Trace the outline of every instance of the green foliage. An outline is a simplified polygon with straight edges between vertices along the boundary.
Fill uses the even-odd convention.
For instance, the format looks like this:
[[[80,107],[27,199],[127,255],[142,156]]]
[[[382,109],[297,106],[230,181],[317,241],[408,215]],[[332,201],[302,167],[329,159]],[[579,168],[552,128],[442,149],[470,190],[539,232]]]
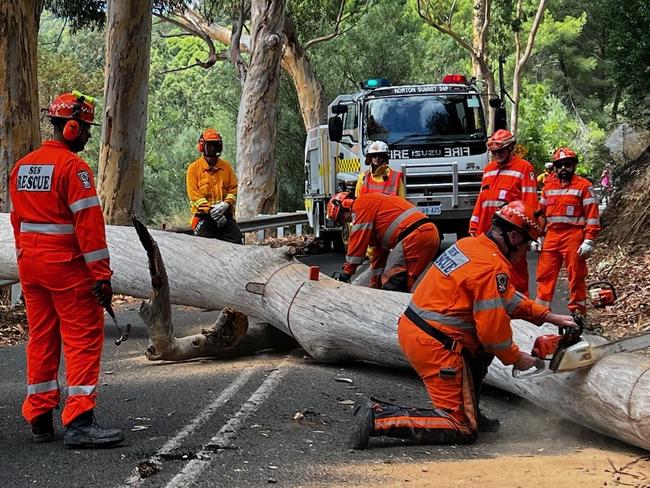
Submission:
[[[593,122],[584,125],[568,111],[564,104],[543,84],[534,84],[525,91],[526,95],[521,102],[520,126],[518,134],[518,141],[524,145],[528,151],[526,158],[533,164],[538,172],[543,171],[544,164],[550,161],[552,153],[559,147],[568,146],[572,148],[579,154],[580,160],[578,170],[581,174],[593,176],[602,164],[600,153],[605,137],[605,132]]]
[[[38,59],[39,105],[45,109],[57,95],[74,90],[96,97],[95,121],[101,122],[104,69],[104,35],[101,31],[84,30],[78,31],[73,35],[66,21],[54,18],[51,13],[46,12],[42,15],[39,34]],[[96,171],[99,156],[100,128],[94,127],[91,132],[91,137],[83,156]],[[43,117],[41,128],[45,137],[51,137],[51,126],[48,119]]]
[[[612,0],[602,0],[609,13],[609,19],[608,55],[611,59],[613,76],[620,87],[625,90],[625,110],[636,122],[647,127],[650,122],[650,96],[647,86],[650,75],[650,15],[650,4],[645,0],[631,0],[624,2],[619,2]]]
[[[581,157],[580,170],[593,177],[604,160],[601,150],[606,128],[611,126],[617,92],[622,91],[621,108],[638,121],[650,120],[650,104],[646,82],[650,56],[649,5],[644,1],[618,2],[614,0],[559,0],[547,3],[547,12],[539,31],[535,49],[524,73],[518,140],[529,149],[528,158],[540,171],[556,146],[567,145],[576,149]],[[163,37],[181,33],[175,26],[155,22],[152,42],[145,165],[144,204],[146,216],[151,222],[183,223],[190,217],[185,188],[185,168],[199,156],[195,147],[200,132],[209,125],[218,129],[224,138],[224,158],[235,164],[236,125],[241,87],[234,70],[228,63],[218,63],[209,70],[185,67],[207,57],[208,49],[201,40],[189,36]],[[308,49],[308,55],[325,90],[327,104],[337,95],[357,91],[360,80],[382,76],[396,84],[437,82],[447,73],[471,74],[471,56],[451,38],[423,22],[416,10],[417,0],[346,0],[339,36]],[[104,35],[101,28],[106,1],[50,0],[45,4],[65,20],[57,19],[49,11],[43,14],[39,36],[39,103],[45,107],[56,94],[74,89],[98,96],[99,114],[104,80]],[[277,177],[279,210],[301,209],[304,186],[303,159],[305,134],[293,82],[283,73],[280,84],[278,115]],[[515,16],[515,0],[493,0],[489,53],[495,69],[497,54],[506,53],[511,73],[514,53],[513,31],[520,31],[524,43],[537,6],[537,0],[525,0],[522,16]],[[340,4],[338,0],[288,0],[287,9],[301,44],[332,33]],[[426,2],[435,18],[444,21],[454,4],[453,29],[471,42],[474,1],[433,0]],[[205,16],[226,25],[238,15],[238,0],[207,0],[195,4]],[[84,156],[96,167],[100,135],[96,128]],[[177,0],[155,0],[156,11],[181,10],[188,2]],[[227,47],[216,45],[218,51]]]

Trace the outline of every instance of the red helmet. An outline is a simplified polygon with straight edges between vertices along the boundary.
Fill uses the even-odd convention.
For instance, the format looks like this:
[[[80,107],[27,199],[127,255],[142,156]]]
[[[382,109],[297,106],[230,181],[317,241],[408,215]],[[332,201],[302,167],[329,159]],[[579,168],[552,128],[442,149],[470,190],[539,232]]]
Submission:
[[[506,148],[515,144],[516,140],[515,136],[509,131],[504,129],[500,129],[493,134],[488,141],[487,146],[490,151],[497,151],[501,149]]]
[[[531,240],[536,240],[544,234],[545,221],[542,210],[535,210],[530,206],[520,200],[516,200],[505,205],[498,210],[494,217],[495,221],[502,221],[512,225],[530,237]]]
[[[213,128],[208,128],[203,131],[199,139],[197,146],[197,150],[202,153],[204,152],[204,142],[217,142],[217,151],[220,155],[223,149],[223,145],[221,135]]]
[[[554,163],[561,160],[568,159],[573,159],[577,162],[578,157],[576,153],[571,148],[565,147],[560,147],[553,153],[552,159]]]
[[[327,217],[333,221],[338,222],[338,220],[341,208],[351,210],[354,199],[353,194],[347,191],[338,193],[333,196],[328,203],[327,208]]]
[[[65,93],[56,97],[47,110],[47,116],[51,118],[72,119],[78,120],[93,125],[99,125],[93,123],[94,117],[94,98],[83,94],[77,91],[69,93]]]

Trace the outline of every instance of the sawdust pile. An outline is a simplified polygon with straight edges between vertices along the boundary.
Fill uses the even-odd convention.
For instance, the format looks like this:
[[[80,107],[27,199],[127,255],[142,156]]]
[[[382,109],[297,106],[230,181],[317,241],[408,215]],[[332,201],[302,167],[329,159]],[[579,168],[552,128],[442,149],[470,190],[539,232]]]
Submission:
[[[295,249],[296,255],[302,255],[318,253],[320,249],[320,246],[317,239],[310,235],[289,235],[291,236],[279,237],[268,237],[258,244],[275,248],[286,246],[292,247]]]

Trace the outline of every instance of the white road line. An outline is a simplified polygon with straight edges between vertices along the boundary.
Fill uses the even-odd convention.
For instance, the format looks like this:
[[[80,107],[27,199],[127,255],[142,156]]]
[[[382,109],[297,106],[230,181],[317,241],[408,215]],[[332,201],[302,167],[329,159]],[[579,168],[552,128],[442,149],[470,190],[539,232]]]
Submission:
[[[273,371],[261,385],[242,406],[240,410],[226,423],[210,441],[206,447],[197,453],[197,458],[190,461],[184,467],[166,486],[166,488],[180,488],[189,486],[198,478],[205,468],[212,462],[213,452],[209,447],[227,447],[236,436],[237,431],[248,418],[252,414],[262,405],[289,370],[289,368],[283,367],[286,363],[286,361],[281,364],[277,370]]]
[[[251,368],[244,371],[224,390],[172,438],[167,441],[158,451],[146,461],[159,466],[163,463],[162,456],[167,454],[180,447],[182,441],[200,427],[213,416],[213,414],[231,399],[249,380],[255,372],[255,368]],[[140,476],[136,469],[134,473],[127,479],[124,486],[131,488],[141,486],[145,480]]]

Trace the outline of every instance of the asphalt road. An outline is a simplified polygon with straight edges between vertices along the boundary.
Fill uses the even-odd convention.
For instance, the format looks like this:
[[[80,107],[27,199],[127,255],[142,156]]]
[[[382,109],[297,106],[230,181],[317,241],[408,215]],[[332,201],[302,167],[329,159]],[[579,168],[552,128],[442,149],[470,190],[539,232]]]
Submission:
[[[473,446],[422,447],[395,440],[373,440],[371,449],[360,452],[348,450],[348,441],[354,400],[371,394],[403,404],[425,405],[429,402],[418,378],[414,374],[359,364],[332,366],[316,364],[298,349],[287,355],[268,353],[229,361],[199,360],[177,363],[152,363],[143,358],[147,342],[145,329],[136,312],[137,303],[119,307],[119,321],[134,323],[131,338],[117,348],[113,343],[116,334],[110,322],[106,322],[106,341],[101,380],[101,392],[97,414],[100,424],[125,428],[126,443],[109,450],[68,450],[63,447],[61,433],[53,444],[33,444],[19,410],[24,392],[25,361],[23,345],[0,349],[0,387],[3,393],[0,408],[0,487],[106,487],[129,486],[160,487],[252,487],[272,485],[290,487],[342,486],[372,486],[362,472],[352,474],[343,468],[371,464],[493,458],[511,454],[535,456],[571,452],[591,446],[615,452],[636,453],[634,449],[553,416],[527,402],[494,389],[487,389],[481,403],[487,414],[499,416],[503,423],[500,433],[483,434]],[[213,322],[219,313],[175,306],[174,317],[177,336],[194,333]],[[311,264],[318,263],[323,271],[337,270],[342,256],[320,255],[304,259]],[[162,469],[152,470],[152,461],[157,461]],[[409,485],[418,486],[416,478]],[[505,478],[503,486],[511,486]]]

